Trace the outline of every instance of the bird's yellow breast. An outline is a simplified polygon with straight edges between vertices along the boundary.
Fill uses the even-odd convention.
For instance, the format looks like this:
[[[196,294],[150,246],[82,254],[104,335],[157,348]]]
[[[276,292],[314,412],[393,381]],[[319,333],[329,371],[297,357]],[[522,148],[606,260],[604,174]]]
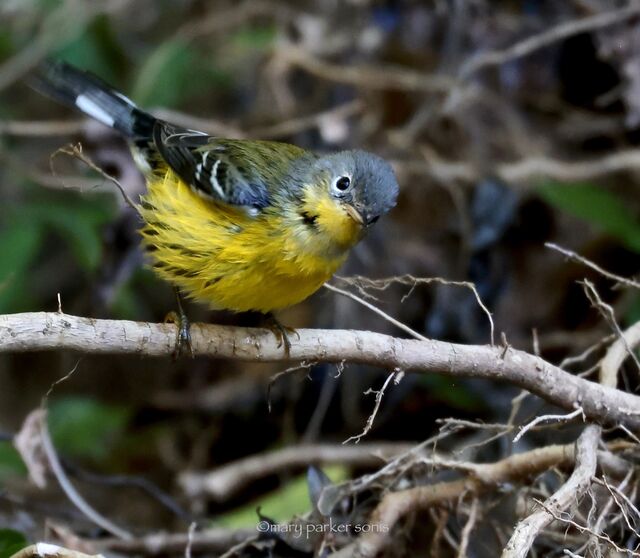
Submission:
[[[142,230],[144,242],[154,262],[153,266],[161,277],[177,286],[189,296],[216,308],[238,311],[254,310],[268,312],[293,305],[307,298],[332,276],[346,258],[348,249],[360,239],[361,230],[341,208],[314,189],[299,203],[285,202],[267,207],[255,216],[244,210],[201,197],[178,178],[173,171],[168,170],[148,179],[148,193],[143,197],[140,209],[145,225]]]

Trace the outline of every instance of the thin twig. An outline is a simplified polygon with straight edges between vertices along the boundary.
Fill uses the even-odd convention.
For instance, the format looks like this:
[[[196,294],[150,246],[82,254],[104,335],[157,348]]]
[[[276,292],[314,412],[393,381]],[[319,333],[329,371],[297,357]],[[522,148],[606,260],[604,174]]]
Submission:
[[[87,483],[93,483],[107,486],[126,487],[135,487],[145,493],[176,516],[187,522],[191,522],[192,516],[181,507],[170,495],[148,479],[144,477],[128,475],[112,475],[98,474],[84,470],[69,462],[68,460],[62,459],[61,461],[64,468],[70,476]]]
[[[547,156],[531,156],[513,162],[496,165],[495,175],[509,184],[528,188],[539,184],[539,179],[544,177],[566,183],[564,187],[571,188],[573,183],[585,180],[594,180],[600,177],[627,171],[633,171],[640,168],[640,149],[625,149],[596,158],[571,161],[563,160]],[[468,183],[474,183],[484,175],[485,171],[475,163],[467,161],[450,161],[431,155],[428,160],[396,161],[395,166],[399,171],[429,176],[439,181],[458,181]]]
[[[274,374],[270,377],[269,382],[267,386],[267,400],[268,408],[269,414],[272,410],[271,401],[271,392],[274,385],[277,380],[284,376],[292,374],[302,370],[309,370],[317,365],[317,361],[309,362],[302,361],[301,363],[296,366],[288,368],[282,371],[278,372]]]
[[[634,504],[629,499],[619,488],[611,486],[607,481],[605,475],[601,480],[594,476],[594,481],[598,482],[605,486],[609,492],[613,500],[620,510],[624,519],[628,529],[638,538],[640,539],[640,534],[631,523],[627,513],[623,505],[618,501],[618,497],[622,498],[626,505],[633,511],[636,516],[640,518],[640,513]]]
[[[93,509],[78,492],[68,478],[61,464],[51,440],[46,422],[46,411],[36,411],[40,413],[40,432],[42,445],[50,465],[52,471],[62,489],[71,502],[91,521],[101,528],[117,537],[127,540],[132,539],[133,535],[127,531],[116,525]]]
[[[187,536],[187,544],[185,545],[185,549],[184,558],[192,558],[192,550],[195,531],[196,533],[197,524],[194,520],[189,526]]]
[[[625,21],[640,13],[640,6],[632,2],[628,6],[618,9],[575,20],[564,22],[502,50],[491,51],[482,53],[468,61],[460,70],[459,75],[461,80],[468,80],[472,75],[485,68],[499,65],[528,55],[540,49],[578,34],[599,29]]]
[[[545,503],[535,499],[533,500],[539,505],[550,515],[556,520],[567,524],[573,527],[582,533],[586,533],[609,545],[611,545],[616,551],[628,556],[640,557],[640,553],[634,551],[627,548],[623,548],[619,546],[609,537],[595,532],[587,526],[581,525],[571,519],[561,512],[557,512]]]
[[[457,558],[466,558],[467,554],[467,550],[471,533],[475,525],[477,519],[478,505],[478,498],[473,498],[470,509],[468,518],[461,533],[461,538],[457,554]]]
[[[490,343],[494,346],[494,323],[491,313],[483,302],[473,282],[450,280],[439,277],[417,277],[408,274],[394,277],[373,280],[369,278],[360,276],[346,277],[336,277],[336,279],[345,283],[357,287],[363,296],[367,294],[365,289],[370,288],[382,291],[394,284],[400,284],[410,286],[410,290],[402,297],[401,302],[404,302],[412,293],[414,288],[420,285],[426,285],[434,283],[446,286],[454,286],[466,288],[472,291],[478,305],[487,317],[490,327]]]
[[[327,62],[294,45],[287,45],[274,51],[274,60],[283,66],[297,67],[315,76],[328,81],[347,84],[370,89],[380,89],[384,90],[397,89],[415,91],[426,91],[436,93],[446,93],[455,85],[455,81],[447,76],[425,73],[398,66],[367,66],[363,65],[353,66],[338,64]]]
[[[351,299],[374,312],[390,323],[409,334],[416,339],[427,341],[427,338],[401,322],[392,317],[381,309],[350,292],[339,288],[325,282],[324,287],[329,290]]]
[[[612,273],[604,269],[588,259],[580,255],[575,252],[560,246],[554,243],[547,242],[544,246],[562,254],[570,260],[581,264],[592,269],[601,275],[610,279],[622,285],[640,289],[640,283],[632,279],[627,278]]]
[[[611,497],[602,508],[598,516],[593,524],[592,530],[596,533],[600,533],[605,525],[610,511],[614,503],[614,501]],[[626,487],[630,479],[633,475],[633,470],[629,470],[626,476],[622,480],[617,488],[621,490]],[[582,546],[579,550],[581,551],[589,546],[589,544],[594,542],[595,537],[592,535]],[[594,477],[592,482],[598,483],[602,483],[601,479]]]
[[[80,143],[73,145],[73,144],[60,148],[53,153],[50,158],[50,165],[52,173],[56,176],[56,172],[54,166],[54,159],[60,154],[64,154],[78,159],[107,180],[113,183],[119,190],[124,200],[134,211],[139,212],[139,208],[138,207],[129,196],[121,183],[114,177],[107,173],[97,165],[87,156],[83,152],[82,145]]]
[[[85,131],[87,122],[84,118],[79,120],[60,120],[32,121],[18,121],[10,120],[0,121],[0,135],[8,135],[22,137],[33,137],[40,138],[52,136],[62,136],[79,134]]]
[[[598,350],[611,343],[611,341],[615,339],[615,335],[611,334],[606,336],[587,348],[581,353],[577,355],[564,358],[558,365],[560,368],[565,369],[570,366],[578,363],[582,363]]]
[[[248,0],[240,3],[236,2],[227,9],[221,9],[217,6],[210,14],[203,18],[198,18],[185,24],[178,29],[175,35],[180,40],[191,41],[205,35],[214,36],[218,33],[237,27],[256,17],[276,17],[287,20],[300,13],[284,3],[267,0]]]
[[[387,377],[381,389],[379,390],[374,390],[370,388],[364,392],[365,395],[370,394],[375,394],[375,406],[367,421],[363,430],[360,434],[350,437],[343,442],[343,444],[347,444],[352,441],[359,443],[362,438],[368,434],[372,427],[380,407],[385,392],[392,379],[396,385],[401,377],[402,371],[399,369],[394,369]]]
[[[634,362],[638,370],[640,371],[640,361],[629,345],[616,319],[614,310],[612,306],[603,302],[593,284],[589,281],[585,279],[583,283],[585,293],[592,305],[598,309],[623,344],[627,353]]]
[[[513,442],[515,443],[519,441],[525,433],[538,424],[542,422],[550,422],[554,421],[559,422],[567,422],[580,415],[585,419],[584,411],[580,406],[570,413],[562,415],[554,414],[550,414],[539,416],[534,419],[526,425],[520,428],[519,433],[514,437]]]

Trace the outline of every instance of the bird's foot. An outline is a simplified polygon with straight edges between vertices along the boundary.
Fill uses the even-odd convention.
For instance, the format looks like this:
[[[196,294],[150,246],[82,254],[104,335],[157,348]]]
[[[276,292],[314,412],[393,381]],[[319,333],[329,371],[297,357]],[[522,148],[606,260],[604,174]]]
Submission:
[[[289,356],[291,347],[290,335],[296,335],[299,339],[300,337],[297,331],[293,328],[284,325],[272,314],[270,313],[265,316],[265,326],[272,331],[276,338],[278,343],[278,348],[283,347],[283,345],[286,356]]]
[[[173,355],[174,360],[188,353],[192,358],[194,355],[192,345],[190,330],[190,323],[185,313],[181,315],[178,312],[172,311],[165,316],[164,323],[174,323],[177,328],[175,348],[172,357]]]
[[[176,296],[178,312],[172,311],[165,316],[164,323],[173,323],[177,326],[176,341],[173,357],[175,359],[188,353],[192,357],[194,357],[190,330],[191,324],[183,308],[179,293],[176,288]]]

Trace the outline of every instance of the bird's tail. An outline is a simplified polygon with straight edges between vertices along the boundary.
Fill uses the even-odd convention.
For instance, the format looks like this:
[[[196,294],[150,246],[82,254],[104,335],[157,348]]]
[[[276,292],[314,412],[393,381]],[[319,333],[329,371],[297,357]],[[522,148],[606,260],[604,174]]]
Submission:
[[[113,89],[106,83],[96,76],[62,61],[46,61],[39,66],[31,81],[32,87],[47,96],[63,104],[76,109],[104,124],[115,129],[132,140],[143,140],[151,138],[156,119],[151,115],[141,110],[129,99]]]

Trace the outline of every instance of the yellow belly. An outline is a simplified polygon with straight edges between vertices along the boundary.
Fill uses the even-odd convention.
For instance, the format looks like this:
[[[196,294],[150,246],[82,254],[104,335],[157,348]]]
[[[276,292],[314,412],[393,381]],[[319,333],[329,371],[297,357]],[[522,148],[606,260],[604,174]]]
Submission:
[[[141,212],[145,225],[142,230],[144,242],[154,262],[153,267],[160,276],[178,287],[191,298],[207,303],[213,308],[241,311],[256,310],[264,313],[294,305],[303,300],[317,290],[331,277],[346,258],[348,248],[318,250],[327,239],[313,238],[313,234],[300,224],[298,215],[293,213],[293,208],[282,207],[265,209],[259,216],[251,216],[245,210],[213,202],[196,194],[170,170],[161,177],[149,179],[148,192],[142,201]]]

